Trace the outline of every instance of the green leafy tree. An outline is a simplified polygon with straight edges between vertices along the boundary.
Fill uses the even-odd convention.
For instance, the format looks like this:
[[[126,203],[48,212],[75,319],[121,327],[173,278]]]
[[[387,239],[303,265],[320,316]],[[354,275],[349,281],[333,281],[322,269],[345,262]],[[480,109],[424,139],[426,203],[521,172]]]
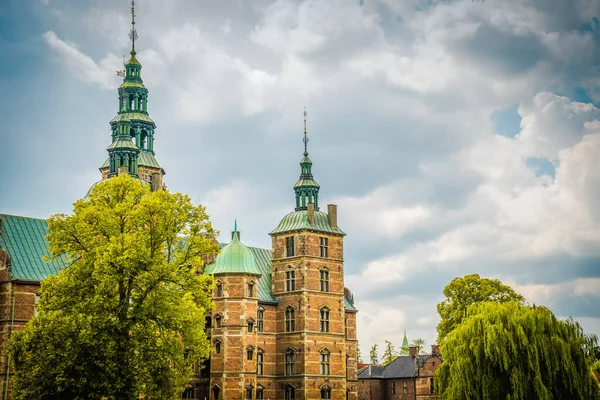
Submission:
[[[389,363],[394,360],[397,356],[395,349],[393,345],[389,340],[385,340],[385,342],[386,346],[382,357],[382,363],[385,365]]]
[[[143,393],[146,399],[174,399],[191,377],[193,363],[208,358],[210,346],[204,331],[204,317],[211,304],[212,277],[202,275],[203,259],[217,251],[210,222],[202,206],[193,206],[188,196],[163,190],[152,192],[138,181],[126,175],[106,180],[93,187],[86,198],[75,203],[73,215],[55,215],[50,218],[48,239],[52,257],[65,257],[70,265],[58,274],[47,278],[42,283],[38,317],[31,320],[22,331],[15,332],[10,341],[10,353],[16,368],[13,385],[15,399],[64,399],[103,398],[130,400]]]
[[[527,400],[532,399],[548,400],[575,399],[600,400],[600,387],[590,371],[593,360],[591,349],[598,343],[595,336],[585,335],[581,327],[573,320],[562,321],[557,319],[551,311],[544,307],[526,306],[516,302],[499,303],[481,302],[467,308],[467,314],[459,326],[450,332],[441,348],[444,360],[436,373],[437,391],[445,400],[494,399]]]
[[[421,338],[418,338],[414,340],[413,341],[411,344],[412,347],[416,347],[417,349],[417,354],[421,354],[421,351],[425,348],[426,342],[425,340]]]
[[[379,360],[378,351],[378,346],[379,345],[375,344],[371,347],[370,352],[370,363],[373,364],[378,364]]]
[[[481,278],[478,274],[471,274],[463,277],[459,277],[454,279],[444,288],[443,293],[446,298],[437,305],[437,311],[441,318],[437,327],[438,335],[438,344],[442,344],[449,333],[459,325],[466,314],[467,307],[472,304],[485,301],[499,303],[515,301],[523,303],[525,298],[508,286],[496,279]]]

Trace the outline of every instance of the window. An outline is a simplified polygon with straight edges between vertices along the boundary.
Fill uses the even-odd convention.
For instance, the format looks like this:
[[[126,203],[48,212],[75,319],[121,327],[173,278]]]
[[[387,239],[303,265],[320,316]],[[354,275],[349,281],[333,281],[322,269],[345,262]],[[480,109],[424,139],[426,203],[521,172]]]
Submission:
[[[320,391],[321,395],[321,397],[320,395],[321,400],[326,400],[331,399],[331,390],[329,386],[323,386]]]
[[[254,325],[254,321],[253,319],[249,319],[247,325],[248,331],[249,333],[253,332]]]
[[[295,331],[295,311],[293,307],[289,306],[286,308],[285,315],[285,331],[287,332],[291,332]]]
[[[263,351],[259,349],[257,353],[257,375],[263,375],[264,371],[264,353]],[[257,391],[257,396],[258,394],[258,389]]]
[[[319,239],[320,251],[320,257],[328,257],[328,238],[324,237],[320,237]]]
[[[326,349],[321,351],[320,358],[320,371],[321,375],[329,375],[330,371],[330,352]]]
[[[323,270],[320,270],[320,291],[324,292],[328,292],[329,290],[329,271],[325,269],[321,269]]]
[[[406,395],[408,390],[408,387],[407,382],[403,382],[403,394]]]
[[[346,339],[348,336],[348,316],[345,316],[344,319],[344,325]]]
[[[434,394],[435,393],[435,389],[434,378],[430,378],[429,380],[430,384],[430,394]]]
[[[246,388],[246,392],[245,399],[248,400],[252,400],[253,390],[251,387],[247,387],[249,388]]]
[[[286,273],[286,291],[291,291],[295,290],[295,271],[293,270],[287,270]]]
[[[182,394],[182,399],[194,399],[194,389],[192,388],[186,388]]]
[[[250,361],[253,359],[254,348],[251,346],[250,345],[247,349],[247,360]]]
[[[254,297],[254,284],[253,282],[248,284],[248,297]]]
[[[221,297],[223,296],[223,292],[222,283],[220,282],[218,282],[216,286],[216,297]]]
[[[288,349],[285,353],[285,375],[295,375],[295,353],[292,349]]]
[[[34,316],[37,317],[38,315],[38,304],[41,298],[41,295],[37,293],[36,292],[35,297],[34,312]]]
[[[221,328],[222,320],[222,319],[221,315],[218,314],[214,317],[215,323],[216,328]]]
[[[258,332],[263,332],[264,330],[264,309],[259,309],[257,313],[257,328]]]
[[[396,391],[395,382],[392,382],[391,391],[392,394],[396,394]]]
[[[286,237],[285,241],[286,243],[286,256],[289,257],[294,256],[294,249],[295,251],[294,244],[294,237]]]
[[[261,400],[264,399],[264,389],[259,387],[256,391],[256,398],[257,400]]]
[[[323,332],[329,332],[329,318],[330,312],[328,308],[325,307],[320,310],[320,331]]]
[[[215,385],[212,390],[213,392],[213,399],[217,400],[218,398],[219,400],[220,389],[219,387]]]
[[[216,354],[220,354],[221,350],[221,342],[220,340],[216,340],[215,343],[215,352]]]
[[[287,385],[285,389],[285,400],[295,400],[295,388],[291,385]]]

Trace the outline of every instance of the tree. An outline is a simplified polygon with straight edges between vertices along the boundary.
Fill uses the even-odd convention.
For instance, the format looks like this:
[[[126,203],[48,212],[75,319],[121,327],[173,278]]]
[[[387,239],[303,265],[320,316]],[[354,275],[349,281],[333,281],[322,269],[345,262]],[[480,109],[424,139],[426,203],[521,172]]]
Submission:
[[[395,349],[393,345],[389,340],[385,340],[386,346],[382,358],[382,363],[385,365],[389,363],[395,359],[397,355],[395,351]]]
[[[375,344],[371,347],[370,352],[370,364],[378,364],[379,360],[378,351],[378,346],[379,345]]]
[[[437,391],[445,400],[464,399],[509,399],[514,400],[537,399],[544,400],[577,399],[600,400],[600,387],[590,371],[593,356],[590,350],[598,343],[595,336],[585,335],[581,327],[573,320],[562,321],[557,319],[551,311],[544,307],[528,306],[515,302],[498,303],[490,302],[480,302],[467,308],[467,314],[459,326],[450,332],[441,348],[444,360],[436,373]]]
[[[467,307],[472,304],[485,301],[501,303],[506,302],[516,301],[521,303],[525,300],[523,296],[517,293],[510,287],[501,283],[499,280],[495,279],[480,278],[479,274],[472,274],[460,277],[454,279],[444,288],[443,293],[446,299],[437,304],[437,311],[441,318],[437,327],[438,335],[438,344],[443,344],[444,340],[449,333],[459,325],[466,314]]]
[[[38,317],[31,320],[21,332],[15,332],[10,341],[10,353],[16,368],[13,384],[15,399],[75,399],[86,398],[137,399],[140,392],[148,399],[173,399],[191,378],[193,363],[208,357],[210,346],[204,331],[204,315],[211,305],[212,278],[202,274],[203,258],[216,252],[211,225],[202,206],[194,207],[187,196],[162,190],[152,192],[138,181],[125,174],[104,181],[93,187],[86,198],[75,203],[73,215],[58,214],[49,218],[49,249],[53,258],[65,257],[70,265],[56,275],[46,278],[42,283]]]
[[[421,350],[425,348],[426,342],[425,340],[421,338],[418,338],[412,341],[411,347],[416,347],[417,349],[417,354],[420,354]]]
[[[363,360],[362,358],[362,354],[360,348],[359,342],[357,340],[357,363],[361,364],[365,362]]]

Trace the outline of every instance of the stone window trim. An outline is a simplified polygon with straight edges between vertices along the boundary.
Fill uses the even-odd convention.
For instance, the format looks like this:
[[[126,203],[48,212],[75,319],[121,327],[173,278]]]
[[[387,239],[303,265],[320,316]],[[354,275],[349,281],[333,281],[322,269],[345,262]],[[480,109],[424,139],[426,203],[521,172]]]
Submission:
[[[250,361],[252,361],[254,357],[254,347],[250,345],[246,349],[247,360]]]
[[[320,321],[320,332],[329,332],[330,324],[330,310],[327,306],[323,306],[319,309]]]
[[[284,352],[284,368],[285,366],[284,372],[286,376],[293,375],[297,374],[296,373],[295,365],[296,355],[296,350],[290,347],[288,347]]]
[[[295,286],[295,269],[291,266],[287,266],[285,270],[285,291],[288,292],[294,291],[296,290]]]
[[[323,292],[329,292],[329,286],[330,282],[329,273],[329,269],[324,266],[319,269],[320,287],[320,291]]]
[[[325,348],[320,351],[320,371],[321,375],[330,375],[330,356],[331,352],[326,348]]]
[[[221,353],[221,349],[222,341],[218,338],[213,341],[215,350],[215,354],[219,354]]]
[[[294,332],[295,330],[295,309],[292,305],[288,305],[285,310],[285,332]]]
[[[285,237],[285,256],[288,257],[293,257],[295,254],[295,243],[294,236],[287,236],[289,237]]]
[[[291,384],[287,384],[285,388],[284,397],[285,400],[295,400],[295,392],[296,388]]]
[[[221,328],[222,326],[222,320],[223,318],[221,314],[216,314],[213,319],[215,323],[215,325],[214,323],[215,328]]]
[[[324,258],[328,258],[328,253],[329,247],[328,238],[326,237],[319,237],[319,246],[320,254],[319,252],[320,257]]]
[[[262,376],[264,373],[264,351],[260,348],[258,348],[257,353],[257,375]]]
[[[396,394],[396,388],[395,383],[393,380],[391,383],[391,394]]]
[[[327,400],[331,399],[331,389],[329,385],[325,384],[320,387],[320,399],[323,400]]]
[[[250,385],[245,387],[245,400],[252,400],[253,398],[253,394],[254,388]]]
[[[249,318],[247,322],[247,327],[248,333],[252,333],[254,330],[255,323],[254,319],[250,318]]]
[[[406,381],[404,381],[403,384],[403,394],[406,395],[408,391],[408,386]]]
[[[216,290],[215,297],[223,297],[223,285],[222,281],[218,280],[216,284]]]
[[[256,390],[256,399],[259,400],[263,400],[264,398],[264,392],[265,388],[262,385],[258,384]]]
[[[256,285],[255,281],[251,280],[253,281],[248,282],[247,289],[249,298],[255,297],[255,291]]]

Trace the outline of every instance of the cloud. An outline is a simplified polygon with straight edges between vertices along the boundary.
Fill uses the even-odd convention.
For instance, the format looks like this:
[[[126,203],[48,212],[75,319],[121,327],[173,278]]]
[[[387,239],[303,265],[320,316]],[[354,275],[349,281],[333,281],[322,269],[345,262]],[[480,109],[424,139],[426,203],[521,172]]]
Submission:
[[[115,71],[119,70],[122,66],[118,57],[112,54],[107,54],[98,64],[90,57],[78,49],[75,44],[62,40],[52,31],[47,31],[42,36],[46,42],[57,54],[61,56],[64,63],[74,77],[88,84],[96,84],[105,89],[109,89],[114,90],[117,81]]]

